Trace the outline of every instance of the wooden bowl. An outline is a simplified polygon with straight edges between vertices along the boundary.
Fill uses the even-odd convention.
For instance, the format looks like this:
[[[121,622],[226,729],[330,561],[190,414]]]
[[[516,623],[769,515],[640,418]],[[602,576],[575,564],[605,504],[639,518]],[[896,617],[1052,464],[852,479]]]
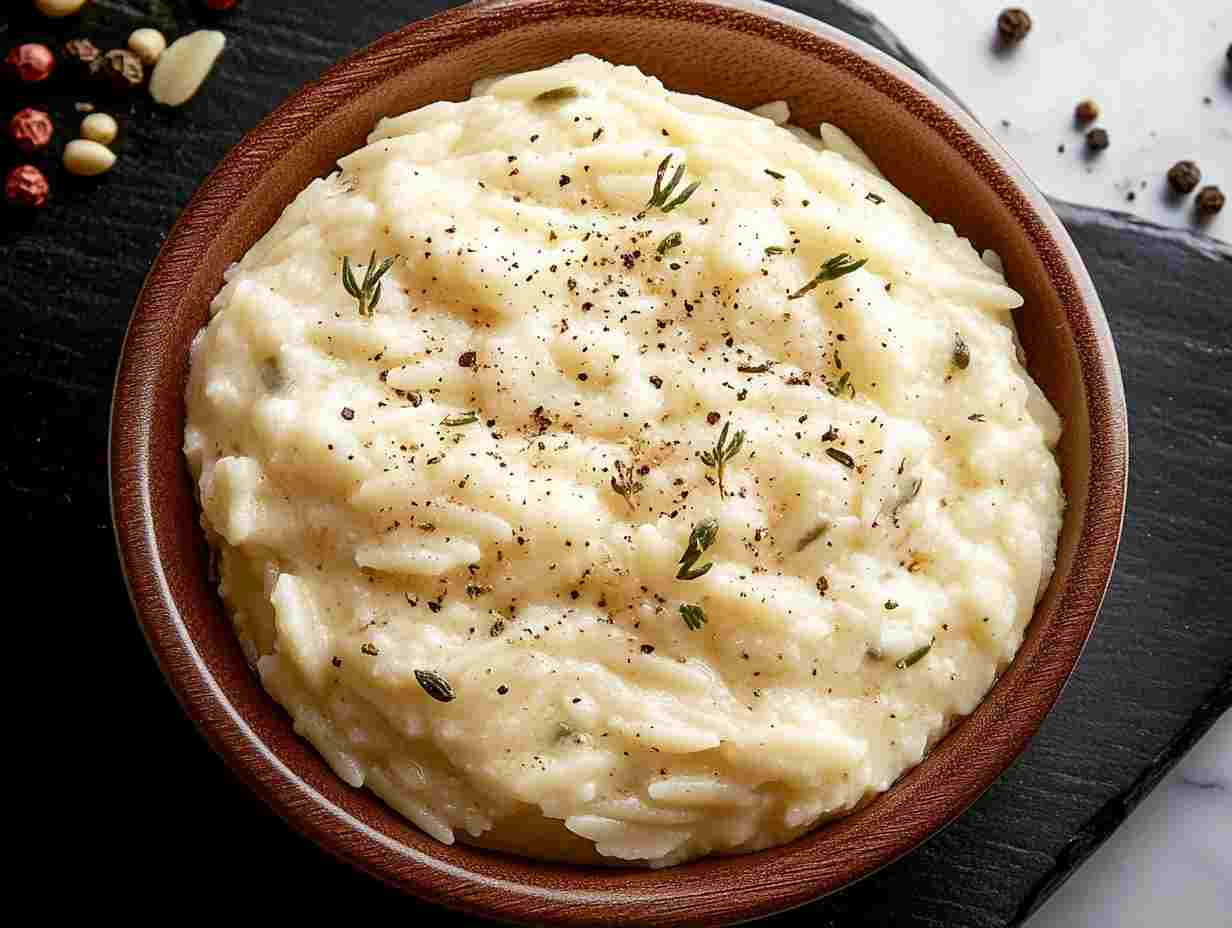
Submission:
[[[174,225],[141,292],[124,344],[113,401],[110,470],[116,539],[136,612],[160,665],[188,714],[235,772],[296,829],[342,859],[419,897],[467,912],[536,925],[718,925],[753,918],[807,902],[868,874],[916,846],[963,811],[1013,762],[1058,697],[1090,633],[1115,559],[1123,513],[1127,462],[1126,410],[1114,347],[1096,294],[1073,244],[1047,203],[998,144],[955,103],[900,64],[843,33],[796,14],[760,3],[692,0],[518,0],[465,6],[386,36],[299,91],[243,139],[203,184]],[[1066,421],[1059,455],[1068,502],[1054,576],[1017,657],[980,706],[894,787],[858,811],[779,848],[744,856],[712,858],[665,870],[606,869],[549,864],[431,840],[368,793],[345,786],[303,740],[248,668],[208,577],[207,557],[182,448],[187,351],[229,264],[239,259],[310,179],[330,171],[338,157],[360,146],[377,119],[442,99],[463,100],[476,77],[547,65],[581,50],[640,67],[675,88],[745,107],[784,98],[801,126],[833,121],[853,135],[895,183],[933,216],[1003,256],[1010,281],[1026,298],[1019,325],[1032,373]]]

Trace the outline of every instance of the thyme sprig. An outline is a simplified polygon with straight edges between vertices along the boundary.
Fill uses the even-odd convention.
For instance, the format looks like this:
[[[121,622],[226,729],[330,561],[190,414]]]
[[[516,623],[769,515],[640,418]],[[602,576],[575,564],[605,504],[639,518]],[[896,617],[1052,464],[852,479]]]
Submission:
[[[796,291],[789,295],[788,300],[794,300],[802,297],[821,284],[830,281],[836,280],[859,269],[867,263],[867,257],[856,262],[849,253],[841,253],[827,261],[813,278]]]
[[[577,87],[570,85],[566,85],[544,91],[538,94],[533,98],[533,102],[538,103],[545,103],[560,102],[576,98],[582,95],[581,91]]]
[[[674,155],[669,153],[658,166],[652,195],[643,210],[658,208],[665,213],[670,212],[688,200],[700,186],[701,181],[695,180],[673,199],[672,196],[676,191],[686,171],[686,164],[682,163],[678,165],[668,183],[664,186],[663,179]]]
[[[626,465],[620,461],[616,461],[614,466],[617,473],[610,480],[612,490],[624,498],[631,510],[637,510],[637,505],[633,497],[643,489],[643,484],[636,479],[635,472],[631,465]]]
[[[441,702],[451,702],[455,697],[455,693],[447,680],[435,671],[415,669],[414,675],[421,688],[434,699]]]
[[[838,381],[827,384],[827,389],[830,394],[835,397],[839,397],[850,389],[851,394],[854,399],[855,392],[854,388],[850,384],[850,371],[844,371]]]
[[[707,621],[704,611],[700,606],[688,603],[682,603],[679,608],[680,613],[688,630],[695,631],[700,629]]]
[[[932,648],[935,642],[935,637],[927,644],[917,649],[895,663],[895,667],[900,670],[907,669],[922,660],[929,652]]]
[[[681,245],[683,241],[682,232],[676,231],[669,234],[661,241],[657,247],[657,253],[662,256]]]
[[[699,578],[708,572],[713,566],[713,562],[709,562],[699,568],[694,567],[703,552],[713,544],[719,528],[719,522],[713,518],[705,518],[693,527],[686,549],[680,559],[676,580],[691,580]]]
[[[342,280],[347,293],[357,300],[359,316],[367,318],[371,318],[381,297],[381,278],[385,275],[396,260],[397,256],[389,256],[377,265],[375,249],[370,257],[362,284],[358,284],[352,269],[349,256],[344,256],[342,260]]]
[[[728,436],[730,423],[724,423],[713,451],[703,451],[699,454],[703,462],[709,467],[715,468],[717,473],[717,482],[721,498],[725,497],[724,480],[724,472],[725,464],[731,460],[740,450],[745,440],[745,434],[743,430],[737,431],[729,443]]]

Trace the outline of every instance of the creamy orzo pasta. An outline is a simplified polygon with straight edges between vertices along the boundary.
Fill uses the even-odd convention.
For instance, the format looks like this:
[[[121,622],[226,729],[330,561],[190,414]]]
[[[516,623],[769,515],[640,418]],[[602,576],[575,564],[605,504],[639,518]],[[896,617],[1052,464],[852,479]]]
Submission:
[[[602,858],[661,866],[708,853],[752,850],[779,843],[887,788],[960,716],[972,710],[1014,654],[1051,571],[1064,502],[1053,449],[1061,422],[1020,362],[1010,311],[1022,303],[998,264],[898,192],[840,130],[790,128],[782,103],[752,113],[668,90],[638,71],[582,56],[543,70],[483,82],[468,102],[441,102],[379,123],[365,146],[303,192],[229,274],[192,349],[185,448],[219,564],[222,596],[260,680],[345,782],[369,788],[439,841],[483,841],[539,857]]]

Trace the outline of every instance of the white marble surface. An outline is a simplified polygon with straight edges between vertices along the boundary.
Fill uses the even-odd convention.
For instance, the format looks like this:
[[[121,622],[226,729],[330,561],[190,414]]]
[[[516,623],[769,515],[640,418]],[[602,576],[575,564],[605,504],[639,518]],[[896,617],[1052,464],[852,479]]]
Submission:
[[[1008,3],[986,0],[862,0],[958,93],[1046,193],[1074,202],[1126,211],[1167,225],[1195,228],[1232,241],[1232,205],[1206,223],[1196,219],[1190,197],[1180,202],[1169,194],[1164,174],[1175,161],[1188,157],[1201,165],[1204,183],[1217,183],[1232,197],[1232,72],[1225,57],[1232,35],[1232,3],[1224,0],[1018,0],[1034,19],[1032,34],[1010,52],[998,52],[993,40],[996,15]],[[1029,922],[1028,928],[1128,928],[1176,925],[1191,928],[1232,927],[1232,716],[1229,712]],[[1074,125],[1073,106],[1086,96],[1098,100],[1103,112],[1097,124],[1109,129],[1111,147],[1096,157],[1086,155],[1082,130]]]
[[[1181,199],[1171,194],[1164,175],[1178,159],[1196,160],[1203,172],[1202,184],[1217,183],[1232,198],[1232,71],[1225,56],[1232,41],[1232,1],[1215,0],[1015,0],[1014,4],[991,0],[857,0],[887,23],[954,90],[1011,153],[1045,193],[1070,201],[1126,211],[1169,225],[1199,228],[1226,241],[1232,240],[1232,203],[1212,220],[1200,221],[1193,208],[1194,195]],[[1033,17],[1033,29],[1025,40],[1006,52],[994,42],[996,14],[1006,5],[1022,5]],[[1112,145],[1098,156],[1088,156],[1081,128],[1075,125],[1073,113],[1077,101],[1093,98],[1103,109],[1097,124],[1108,130]]]

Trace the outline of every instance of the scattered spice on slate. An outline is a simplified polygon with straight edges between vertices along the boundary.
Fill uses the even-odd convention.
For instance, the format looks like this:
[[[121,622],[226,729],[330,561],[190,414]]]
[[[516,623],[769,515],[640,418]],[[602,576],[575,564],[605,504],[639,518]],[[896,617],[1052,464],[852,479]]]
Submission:
[[[1030,15],[1024,10],[1020,8],[1007,8],[1000,13],[997,22],[997,32],[1004,43],[1017,43],[1023,40],[1032,29],[1032,21]]]
[[[145,70],[139,58],[132,52],[126,49],[112,49],[93,62],[90,75],[117,96],[126,94],[140,87],[145,80]]]
[[[436,672],[425,670],[415,669],[414,674],[417,681],[427,694],[437,701],[444,702],[450,702],[455,698],[455,694],[447,680]]]
[[[7,175],[4,186],[4,195],[6,202],[15,207],[30,209],[37,209],[45,204],[49,194],[49,185],[45,177],[35,165],[23,164],[12,169]]]
[[[1075,108],[1075,119],[1082,123],[1089,123],[1094,121],[1099,118],[1101,111],[1099,106],[1094,100],[1088,99],[1084,99],[1077,104]]]
[[[1196,206],[1200,213],[1207,215],[1213,215],[1221,211],[1226,201],[1225,195],[1218,186],[1208,185],[1200,190],[1196,199]]]
[[[66,42],[63,48],[63,56],[67,65],[80,80],[90,76],[93,65],[101,57],[101,51],[87,38],[75,38]]]
[[[1102,151],[1108,148],[1110,144],[1110,139],[1107,130],[1100,128],[1092,128],[1085,135],[1087,147],[1092,151]]]
[[[39,43],[26,43],[12,47],[3,60],[3,69],[6,74],[14,77],[24,83],[37,83],[48,79],[55,70],[55,57],[48,47]]]
[[[1201,172],[1197,164],[1190,160],[1182,160],[1173,165],[1167,173],[1167,179],[1171,188],[1178,194],[1187,194],[1196,189],[1201,180]]]
[[[31,154],[44,148],[49,144],[54,133],[54,125],[48,113],[38,109],[27,107],[17,112],[9,122],[8,131],[10,139],[19,150],[26,154]]]

